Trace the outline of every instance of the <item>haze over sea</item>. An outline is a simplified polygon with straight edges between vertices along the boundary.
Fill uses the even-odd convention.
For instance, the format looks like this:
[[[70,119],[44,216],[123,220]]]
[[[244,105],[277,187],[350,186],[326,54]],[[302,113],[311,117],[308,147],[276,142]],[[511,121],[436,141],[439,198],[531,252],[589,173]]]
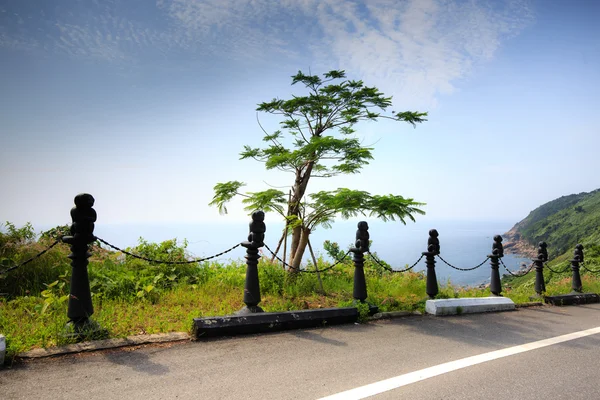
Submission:
[[[415,223],[409,222],[405,225],[399,222],[390,222],[386,223],[368,220],[370,237],[373,242],[370,250],[396,269],[402,269],[416,261],[427,247],[428,231],[432,228],[438,229],[442,256],[446,261],[460,268],[470,268],[482,262],[491,251],[494,235],[506,232],[514,225],[514,221],[440,221],[420,220]],[[205,257],[219,253],[246,239],[248,234],[248,223],[238,223],[176,224],[108,224],[96,223],[95,232],[97,236],[120,248],[135,246],[140,236],[153,243],[175,238],[180,242],[187,238],[189,251],[193,257]],[[323,248],[323,241],[328,240],[338,243],[343,250],[354,241],[358,219],[336,222],[331,229],[316,229],[311,236],[311,243],[315,252],[329,259]],[[456,285],[477,285],[489,282],[490,276],[490,267],[488,262],[476,270],[463,272],[452,269],[437,259],[436,272],[439,283],[444,284],[449,280]],[[283,223],[270,222],[267,214],[266,245],[275,250],[283,228]],[[504,262],[511,270],[516,271],[522,263],[529,263],[529,260],[510,255],[505,255]],[[220,261],[235,260],[243,260],[245,249],[238,248],[223,256],[216,259]],[[414,269],[416,271],[425,270],[425,264],[423,259]],[[51,228],[48,226],[36,226],[36,231]],[[305,255],[305,260],[309,258],[308,248]],[[507,272],[501,268],[501,274]]]

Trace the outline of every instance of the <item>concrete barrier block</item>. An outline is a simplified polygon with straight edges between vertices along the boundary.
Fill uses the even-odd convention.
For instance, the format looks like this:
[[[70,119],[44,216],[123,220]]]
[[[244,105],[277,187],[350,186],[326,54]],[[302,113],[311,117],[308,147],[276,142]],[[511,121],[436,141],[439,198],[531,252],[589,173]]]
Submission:
[[[584,304],[591,304],[600,302],[600,296],[595,293],[570,293],[565,295],[545,296],[543,302],[557,306],[575,305]]]
[[[426,312],[435,315],[452,315],[472,313],[493,312],[515,310],[515,305],[513,301],[504,297],[491,296],[493,297],[467,298],[449,299],[427,300],[426,303]]]
[[[193,338],[200,339],[209,337],[256,333],[308,328],[329,325],[352,323],[358,321],[358,310],[352,306],[347,308],[334,308],[265,313],[199,318],[195,318],[193,322]]]

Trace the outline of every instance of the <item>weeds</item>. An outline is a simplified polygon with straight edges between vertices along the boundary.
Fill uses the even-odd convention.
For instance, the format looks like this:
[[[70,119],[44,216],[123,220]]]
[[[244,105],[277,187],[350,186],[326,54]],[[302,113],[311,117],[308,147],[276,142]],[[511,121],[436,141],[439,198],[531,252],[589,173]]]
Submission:
[[[209,262],[179,265],[153,264],[93,245],[88,269],[95,311],[92,317],[109,336],[116,338],[139,334],[190,330],[193,318],[231,314],[243,307],[242,299],[245,276],[245,263],[233,260],[227,263]],[[18,353],[34,348],[66,344],[73,340],[66,333],[70,267],[68,258],[69,248],[65,245],[58,245],[40,258],[6,275],[0,275],[0,319],[0,332],[6,335],[8,363]],[[278,264],[271,263],[264,256],[259,262],[259,275],[262,299],[261,306],[266,312],[352,306],[353,279],[354,269],[350,258],[321,275],[325,293],[317,293],[319,283],[315,274],[296,274],[292,277]],[[367,259],[365,263],[368,303],[378,306],[380,311],[423,311],[427,300],[425,275],[421,272],[389,273]],[[0,233],[0,264],[9,265],[22,261],[42,250],[55,239],[50,233],[36,241],[31,225],[18,228],[9,224],[6,233]],[[163,261],[189,260],[186,241],[179,245],[175,239],[155,244],[140,238],[138,246],[126,249],[135,254]],[[518,303],[528,302],[533,290],[532,273],[529,277],[517,278],[505,282],[503,295]],[[449,282],[440,288],[439,298],[490,296],[489,289],[455,287]],[[569,274],[547,274],[548,294],[567,293],[571,290]],[[600,292],[600,279],[581,271],[585,291]],[[326,251],[338,259],[345,253],[334,243],[325,243]],[[358,304],[360,319],[367,320],[368,304]],[[594,248],[587,256],[588,262],[594,262],[593,256],[600,257],[600,249]],[[321,269],[330,264],[320,256],[317,261]]]

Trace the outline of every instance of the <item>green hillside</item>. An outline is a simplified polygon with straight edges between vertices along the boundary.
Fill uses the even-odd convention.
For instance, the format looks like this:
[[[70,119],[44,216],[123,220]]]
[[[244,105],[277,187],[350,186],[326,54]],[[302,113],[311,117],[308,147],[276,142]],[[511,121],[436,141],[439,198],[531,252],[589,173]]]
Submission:
[[[567,252],[572,252],[573,247],[578,243],[589,244],[600,244],[600,189],[591,192],[568,195],[551,201],[535,209],[523,220],[515,225],[508,235],[518,240],[522,240],[531,245],[535,245],[541,241],[547,242],[550,256],[555,257]]]

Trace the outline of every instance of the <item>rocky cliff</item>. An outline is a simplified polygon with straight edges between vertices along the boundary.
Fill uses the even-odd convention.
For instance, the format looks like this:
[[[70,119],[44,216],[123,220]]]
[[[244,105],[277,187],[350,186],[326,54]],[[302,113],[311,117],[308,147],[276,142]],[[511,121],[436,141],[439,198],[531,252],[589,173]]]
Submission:
[[[535,256],[537,252],[537,243],[541,241],[547,242],[549,254],[554,257],[569,251],[578,243],[600,243],[600,189],[594,191],[564,196],[544,204],[529,213],[527,217],[518,223],[509,231],[504,234],[504,248],[507,253],[518,254],[527,257]]]
[[[526,240],[522,238],[517,225],[515,225],[511,230],[507,232],[502,235],[504,239],[503,244],[504,249],[506,254],[515,254],[523,257],[530,258],[534,258],[537,254],[536,246],[533,245]]]

